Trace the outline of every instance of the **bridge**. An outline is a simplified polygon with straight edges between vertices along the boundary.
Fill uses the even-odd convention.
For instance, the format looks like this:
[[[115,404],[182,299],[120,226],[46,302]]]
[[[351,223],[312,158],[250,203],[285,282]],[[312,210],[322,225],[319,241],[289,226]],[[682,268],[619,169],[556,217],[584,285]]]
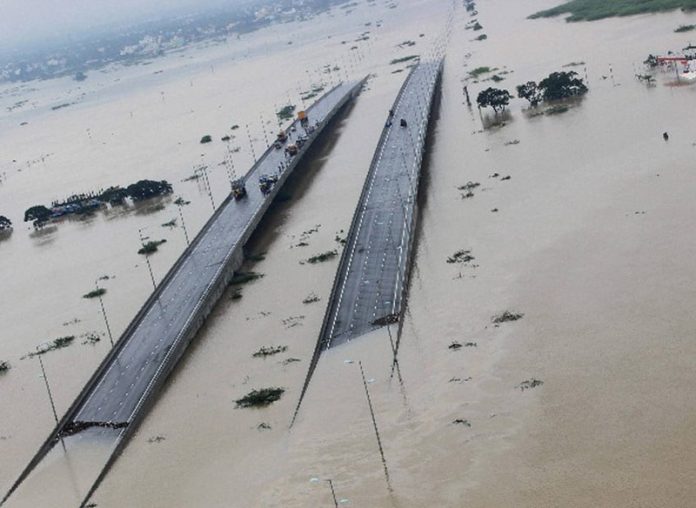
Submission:
[[[443,65],[442,57],[420,63],[411,70],[385,120],[385,125],[370,166],[346,241],[317,343],[297,408],[300,406],[322,350],[339,345],[382,326],[398,323],[402,315],[413,251],[417,213],[417,200],[423,155],[426,148],[426,137],[436,90],[440,81]]]
[[[219,207],[153,292],[39,450],[1,501],[2,506],[59,441],[67,452],[74,440],[89,436],[108,448],[106,462],[96,476],[81,506],[85,505],[104,477],[171,373],[244,260],[243,248],[281,188],[316,139],[344,105],[359,93],[364,83],[364,79],[358,82],[341,83],[326,93],[306,110],[307,122],[295,121],[287,131],[289,139],[285,143],[302,145],[296,155],[286,155],[284,150],[270,146],[244,177],[247,196],[237,201],[230,195]],[[268,193],[261,192],[258,183],[261,175],[276,175],[278,179]]]

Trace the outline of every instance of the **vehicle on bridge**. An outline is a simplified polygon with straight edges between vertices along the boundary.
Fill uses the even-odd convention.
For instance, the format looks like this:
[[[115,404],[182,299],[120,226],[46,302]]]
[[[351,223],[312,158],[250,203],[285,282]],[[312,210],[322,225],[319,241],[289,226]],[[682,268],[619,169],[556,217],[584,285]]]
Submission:
[[[237,179],[232,182],[232,194],[235,200],[241,199],[247,195],[247,192],[245,187],[245,183],[243,179]]]
[[[273,186],[278,180],[278,175],[271,175],[265,174],[260,176],[259,181],[259,187],[262,193],[265,195],[269,194]]]
[[[295,144],[289,144],[285,149],[285,153],[289,156],[296,156],[299,150],[297,145]]]
[[[277,135],[277,141],[281,143],[281,144],[286,142],[288,138],[287,134],[285,130],[280,130]]]

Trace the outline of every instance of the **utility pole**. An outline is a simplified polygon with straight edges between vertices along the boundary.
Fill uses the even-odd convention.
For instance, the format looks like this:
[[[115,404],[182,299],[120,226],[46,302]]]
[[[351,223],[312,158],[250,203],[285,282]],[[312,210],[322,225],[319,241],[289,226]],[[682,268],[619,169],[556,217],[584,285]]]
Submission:
[[[328,479],[325,481],[327,481],[330,487],[334,504],[335,508],[338,508],[338,502],[336,496],[332,479]]]

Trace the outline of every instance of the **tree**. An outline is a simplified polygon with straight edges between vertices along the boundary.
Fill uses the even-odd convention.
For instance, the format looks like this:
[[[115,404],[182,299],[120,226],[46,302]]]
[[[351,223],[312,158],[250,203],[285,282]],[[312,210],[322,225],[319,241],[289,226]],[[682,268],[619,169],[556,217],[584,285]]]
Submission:
[[[0,215],[0,231],[13,228],[12,227],[12,222],[7,217]]]
[[[51,210],[46,207],[42,205],[38,205],[29,208],[25,211],[24,220],[25,222],[29,221],[33,221],[37,224],[41,224],[47,221],[51,216]]]
[[[568,72],[556,72],[552,73],[546,78],[539,83],[538,87],[542,91],[544,100],[555,100],[584,95],[589,90],[581,78],[577,78],[577,73],[573,71]]]
[[[536,82],[530,81],[524,84],[520,85],[516,87],[518,97],[524,99],[528,100],[532,107],[536,107],[540,103],[542,99],[542,92],[539,88]]]
[[[129,185],[126,190],[129,196],[135,201],[146,199],[171,193],[172,191],[172,186],[166,180],[160,181],[142,180],[134,184]]]
[[[497,89],[490,87],[478,93],[477,100],[479,107],[492,107],[496,114],[500,111],[504,110],[509,103],[510,98],[513,96],[506,90]]]

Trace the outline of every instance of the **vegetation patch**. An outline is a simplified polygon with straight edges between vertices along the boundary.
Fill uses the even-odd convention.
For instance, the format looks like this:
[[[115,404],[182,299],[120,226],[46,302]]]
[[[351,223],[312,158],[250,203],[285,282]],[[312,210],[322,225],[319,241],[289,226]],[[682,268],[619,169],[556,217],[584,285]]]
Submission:
[[[144,255],[148,255],[157,252],[160,245],[166,243],[167,239],[160,239],[162,240],[157,240],[145,242],[139,250],[138,249],[138,254]]]
[[[338,252],[335,250],[331,250],[311,257],[306,260],[307,263],[314,264],[324,262],[329,260],[337,256]]]
[[[212,142],[212,138],[211,135],[205,135],[200,139],[200,143],[203,144],[209,143]]]
[[[473,40],[477,41],[482,41],[487,39],[487,35],[486,34],[482,34],[480,35]]]
[[[178,219],[174,218],[173,219],[165,223],[161,224],[161,227],[173,228],[177,226],[177,220]]]
[[[283,121],[288,120],[293,118],[296,107],[295,105],[288,104],[279,110],[276,114],[279,120]]]
[[[259,273],[251,271],[252,272],[235,272],[235,273],[230,283],[232,285],[240,285],[245,284],[264,277],[264,274]]]
[[[696,29],[696,25],[692,24],[688,25],[681,25],[676,29],[673,31],[676,33],[682,33],[692,31]]]
[[[305,298],[302,301],[303,304],[309,304],[314,303],[320,301],[320,297],[316,295],[316,294],[312,292]]]
[[[105,288],[97,288],[87,293],[82,296],[83,298],[88,299],[99,297],[104,295],[107,291]]]
[[[580,61],[576,62],[575,61],[571,62],[562,66],[562,67],[566,68],[571,67],[581,66],[585,65],[585,63],[584,61]]]
[[[678,9],[688,10],[696,8],[696,0],[643,0],[639,1],[633,0],[571,0],[571,1],[550,9],[540,11],[530,16],[531,19],[555,16],[565,14],[570,14],[565,20],[570,22],[581,21],[591,21],[610,17],[625,16]]]
[[[252,356],[256,358],[264,358],[287,351],[288,347],[286,346],[263,346],[256,352]]]
[[[466,427],[471,428],[471,423],[468,421],[470,420],[462,419],[456,419],[452,422],[453,424],[462,425]]]
[[[522,391],[524,391],[528,389],[532,389],[537,387],[543,385],[543,381],[533,378],[532,379],[526,380],[520,383],[517,387],[518,388]]]
[[[96,345],[101,339],[97,333],[93,332],[88,332],[80,336],[85,339],[82,341],[82,345]]]
[[[12,229],[12,224],[11,220],[4,216],[0,215],[0,231],[2,231]]]
[[[486,66],[480,66],[476,68],[469,72],[469,76],[473,78],[477,78],[484,74],[488,73],[494,70],[496,70]]]
[[[457,187],[458,189],[462,191],[467,190],[472,190],[480,186],[480,182],[475,182],[469,181],[465,184]]]
[[[11,365],[6,361],[0,361],[0,375],[7,373],[11,368]]]
[[[471,254],[471,250],[460,250],[455,252],[452,256],[448,257],[446,262],[451,264],[458,263],[466,263],[474,260],[475,259]]]
[[[420,58],[420,56],[418,55],[408,55],[410,56],[406,56],[394,59],[390,61],[390,65],[396,65],[402,63],[411,61]]]
[[[511,312],[506,310],[506,311],[492,317],[492,323],[497,324],[508,322],[516,321],[522,318],[525,315],[522,313],[517,313]]]
[[[54,339],[52,342],[43,345],[35,351],[27,354],[22,358],[30,358],[47,353],[47,352],[55,350],[64,348],[70,346],[73,342],[76,336],[65,336]]]
[[[280,399],[285,390],[282,388],[273,387],[271,388],[265,388],[258,390],[253,390],[242,398],[236,400],[236,408],[265,407]]]

